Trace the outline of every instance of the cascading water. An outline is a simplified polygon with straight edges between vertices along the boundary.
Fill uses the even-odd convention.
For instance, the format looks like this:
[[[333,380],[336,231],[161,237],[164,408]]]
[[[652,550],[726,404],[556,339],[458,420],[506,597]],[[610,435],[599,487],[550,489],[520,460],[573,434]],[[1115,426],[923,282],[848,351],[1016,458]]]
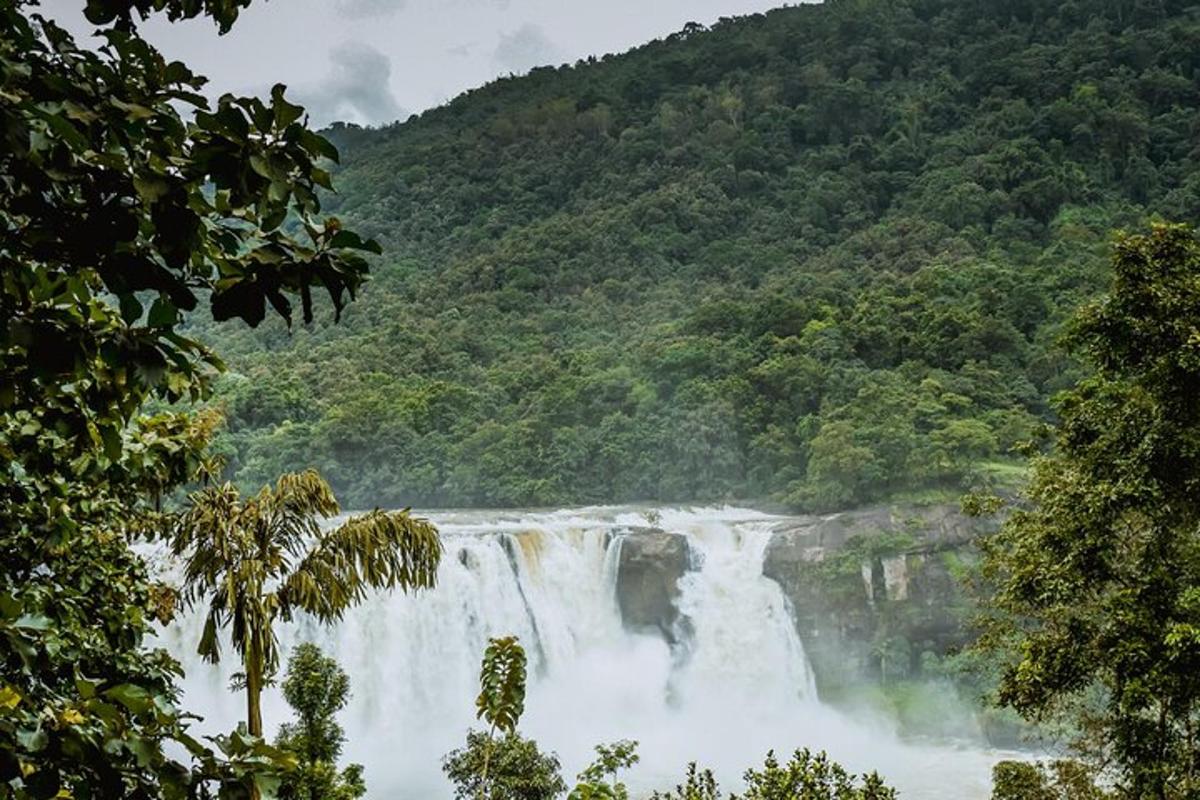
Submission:
[[[449,512],[432,514],[446,549],[436,589],[410,596],[399,593],[373,596],[332,629],[304,619],[279,631],[285,650],[300,641],[314,641],[339,660],[351,678],[354,699],[340,717],[348,736],[345,759],[364,764],[371,798],[448,798],[451,790],[439,771],[443,754],[461,745],[472,719],[479,661],[489,636],[518,634],[530,657],[530,686],[521,730],[560,755],[567,779],[590,761],[592,745],[621,738],[639,739],[642,762],[627,779],[634,791],[673,786],[690,760],[712,768],[727,788],[735,788],[742,770],[761,761],[769,748],[785,754],[798,746],[824,749],[854,771],[877,769],[912,797],[986,798],[990,756],[977,750],[901,745],[883,726],[858,724],[819,703],[810,667],[780,588],[761,574],[764,552],[777,517],[740,509],[660,509],[663,529],[687,535],[695,567],[680,580],[679,612],[688,619],[689,636],[676,653],[658,636],[632,634],[624,629],[615,596],[622,531],[646,523],[641,513],[632,509],[597,508],[542,512]],[[201,733],[231,730],[243,714],[243,696],[226,689],[236,665],[231,657],[215,668],[192,656],[199,634],[199,614],[182,617],[162,635],[166,645],[185,663],[185,705],[204,714]],[[288,720],[291,713],[275,690],[263,702],[268,725]]]

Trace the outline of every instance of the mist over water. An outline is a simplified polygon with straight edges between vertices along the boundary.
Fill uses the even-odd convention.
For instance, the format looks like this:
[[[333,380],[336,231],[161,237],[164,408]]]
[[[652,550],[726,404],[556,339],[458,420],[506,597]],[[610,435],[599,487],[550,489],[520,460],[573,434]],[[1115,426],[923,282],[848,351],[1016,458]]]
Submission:
[[[373,596],[330,630],[304,619],[279,631],[285,651],[300,641],[314,641],[341,662],[351,678],[353,698],[340,717],[348,738],[344,759],[364,764],[371,798],[449,798],[451,791],[440,770],[443,754],[461,745],[473,720],[479,661],[489,636],[517,634],[530,660],[530,685],[520,730],[560,757],[567,782],[591,760],[593,745],[622,738],[638,739],[642,761],[626,778],[635,795],[675,785],[690,760],[713,769],[725,790],[737,789],[744,769],[760,764],[769,748],[783,755],[799,747],[822,748],[852,771],[878,770],[908,798],[988,798],[991,766],[1000,756],[972,743],[923,745],[900,742],[885,722],[855,720],[819,702],[811,669],[780,588],[761,573],[771,529],[784,518],[738,508],[660,509],[662,529],[688,535],[694,568],[680,582],[679,610],[690,619],[690,634],[674,650],[659,636],[631,634],[623,628],[615,596],[622,532],[647,523],[638,509],[605,507],[541,512],[443,512],[429,514],[441,531],[446,550],[436,589],[409,596],[398,593]],[[162,637],[185,667],[185,706],[205,715],[200,733],[228,732],[244,714],[244,696],[226,689],[237,665],[229,650],[219,668],[204,664],[194,654],[202,619],[195,613],[176,621]],[[291,717],[277,687],[263,699],[269,730]]]

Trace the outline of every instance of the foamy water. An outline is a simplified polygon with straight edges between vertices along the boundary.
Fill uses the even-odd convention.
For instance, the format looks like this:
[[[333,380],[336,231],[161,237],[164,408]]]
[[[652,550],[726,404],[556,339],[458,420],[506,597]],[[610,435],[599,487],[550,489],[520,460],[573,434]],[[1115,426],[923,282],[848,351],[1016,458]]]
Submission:
[[[639,509],[595,508],[531,512],[449,511],[429,514],[441,531],[446,550],[435,589],[409,596],[398,592],[373,596],[332,629],[305,619],[278,631],[285,650],[301,641],[313,641],[339,660],[352,679],[353,699],[340,718],[348,737],[345,758],[365,765],[370,798],[444,799],[452,793],[439,768],[443,754],[461,745],[473,720],[479,659],[489,636],[518,634],[530,658],[530,687],[520,730],[560,756],[567,781],[591,760],[593,744],[624,738],[638,739],[642,761],[626,779],[635,794],[675,785],[691,760],[713,769],[727,791],[737,789],[744,769],[760,764],[769,748],[785,754],[798,747],[822,748],[852,771],[877,770],[907,797],[964,800],[989,797],[990,767],[1000,756],[968,741],[956,746],[901,743],[885,723],[858,722],[819,702],[810,666],[780,587],[762,575],[762,562],[772,527],[783,519],[747,509],[728,508],[660,509],[662,529],[688,535],[695,568],[681,580],[678,605],[693,627],[685,658],[657,636],[635,635],[623,629],[615,596],[620,547],[625,529],[647,524]],[[194,656],[202,618],[191,613],[163,633],[164,642],[185,665],[185,706],[205,714],[200,732],[229,731],[244,714],[244,697],[227,691],[230,675],[239,670],[231,655],[216,668]],[[263,699],[269,730],[291,716],[277,689]]]

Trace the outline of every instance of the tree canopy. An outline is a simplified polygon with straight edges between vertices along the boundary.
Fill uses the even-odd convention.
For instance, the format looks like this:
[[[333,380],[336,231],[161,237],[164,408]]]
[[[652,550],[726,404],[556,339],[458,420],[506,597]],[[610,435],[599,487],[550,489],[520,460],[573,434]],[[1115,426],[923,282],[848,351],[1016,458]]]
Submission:
[[[350,697],[349,679],[335,659],[324,655],[316,645],[303,643],[295,648],[289,660],[282,688],[285,699],[296,715],[295,721],[281,726],[276,742],[277,746],[296,755],[299,763],[298,770],[284,778],[279,793],[281,800],[356,800],[366,794],[361,765],[352,764],[339,771],[338,763],[346,736],[335,715],[344,708]]]
[[[274,626],[303,611],[327,625],[337,621],[371,589],[413,591],[434,586],[443,548],[434,525],[405,511],[387,512],[379,510],[351,517],[331,527],[328,522],[342,511],[328,484],[313,470],[287,474],[246,499],[229,482],[197,490],[188,497],[186,509],[172,520],[171,549],[184,565],[182,595],[185,604],[203,606],[205,621],[197,651],[206,661],[219,661],[222,631],[227,628],[232,646],[242,661],[248,705],[247,727],[252,736],[263,736],[260,695],[279,667],[279,649]]]
[[[997,587],[985,643],[1011,658],[1002,676],[998,699],[1032,718],[1066,712],[1081,723],[1084,747],[1117,772],[1123,797],[1190,798],[1198,791],[1196,729],[1200,710],[1200,514],[1196,501],[1200,475],[1200,290],[1200,242],[1186,226],[1156,226],[1149,234],[1122,236],[1116,247],[1111,288],[1101,300],[1083,309],[1072,324],[1070,339],[1097,372],[1057,399],[1059,419],[1049,453],[1036,458],[1024,500],[987,545],[986,574]]]
[[[1067,315],[1105,284],[1109,231],[1155,218],[1200,218],[1200,177],[1195,132],[1200,124],[1200,22],[1185,0],[1148,3],[1132,0],[844,0],[792,7],[688,29],[626,53],[499,80],[404,123],[372,131],[339,125],[327,132],[345,153],[329,208],[388,246],[371,290],[340,327],[284,335],[281,323],[247,331],[192,329],[228,356],[235,372],[223,384],[233,479],[251,488],[283,471],[315,465],[352,506],[392,503],[487,506],[773,497],[807,509],[830,508],[932,489],[951,493],[1008,473],[1011,449],[1054,415],[1049,400],[1083,373],[1053,345]]]

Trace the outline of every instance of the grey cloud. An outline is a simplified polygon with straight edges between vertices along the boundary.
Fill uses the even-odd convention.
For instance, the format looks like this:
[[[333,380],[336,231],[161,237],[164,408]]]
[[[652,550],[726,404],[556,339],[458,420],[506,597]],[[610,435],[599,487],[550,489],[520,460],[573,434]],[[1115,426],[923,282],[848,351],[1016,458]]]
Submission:
[[[329,52],[334,66],[329,76],[314,87],[297,87],[297,97],[308,108],[314,124],[321,125],[337,120],[371,124],[387,123],[399,119],[405,119],[410,114],[399,106],[391,92],[389,84],[391,65],[389,58],[375,48],[360,42],[345,42]]]
[[[376,17],[389,15],[402,9],[406,4],[406,0],[337,0],[337,8],[348,17],[353,18]]]
[[[355,19],[387,16],[404,9],[408,6],[408,0],[336,0],[336,6],[347,18]],[[455,0],[454,4],[466,7],[490,4],[502,11],[509,8],[511,0]],[[444,3],[448,0],[437,0],[437,2],[430,4],[432,8],[437,8],[439,3]]]
[[[502,34],[493,55],[494,60],[500,67],[519,73],[536,66],[560,63],[563,58],[562,52],[546,35],[540,26],[530,23],[526,23],[510,34]]]

